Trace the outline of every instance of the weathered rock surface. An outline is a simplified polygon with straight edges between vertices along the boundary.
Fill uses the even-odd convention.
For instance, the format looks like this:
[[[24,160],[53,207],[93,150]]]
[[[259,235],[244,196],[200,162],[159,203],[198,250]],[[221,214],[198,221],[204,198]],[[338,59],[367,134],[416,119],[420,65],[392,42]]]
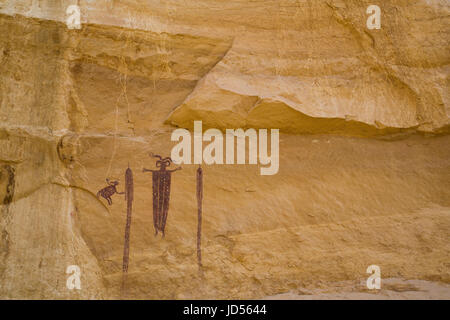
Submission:
[[[73,2],[31,1],[0,1],[0,257],[0,298],[253,298],[272,296],[299,288],[328,287],[339,281],[367,279],[366,268],[374,263],[380,266],[384,277],[450,282],[450,221],[449,54],[450,8],[447,1],[381,1],[382,29],[366,30],[366,10],[371,1],[116,1],[80,1],[82,29],[69,31],[64,23],[66,7]],[[173,174],[170,208],[165,239],[153,235],[151,176],[141,168],[155,168],[149,152],[169,156],[174,143],[169,140],[175,126],[191,128],[194,120],[202,120],[206,128],[280,128],[280,171],[275,176],[260,176],[258,165],[204,165],[203,274],[199,274],[196,262],[197,205],[195,195],[195,165],[187,165]],[[124,188],[124,172],[128,165],[134,170],[135,192],[131,232],[130,266],[125,291],[121,290],[126,204],[122,196],[114,195],[112,207],[94,196],[108,178],[120,181],[119,192]],[[65,270],[70,264],[81,267],[81,290],[67,290]]]

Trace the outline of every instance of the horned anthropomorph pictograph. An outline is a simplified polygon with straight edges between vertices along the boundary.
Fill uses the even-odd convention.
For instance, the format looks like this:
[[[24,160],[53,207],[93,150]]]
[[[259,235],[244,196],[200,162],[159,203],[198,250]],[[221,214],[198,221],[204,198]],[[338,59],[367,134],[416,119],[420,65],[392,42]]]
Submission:
[[[160,170],[152,170],[144,168],[142,172],[152,172],[152,180],[153,202],[153,220],[155,231],[155,237],[161,231],[163,238],[165,235],[165,227],[168,213],[170,196],[171,178],[171,173],[178,170],[181,170],[181,166],[172,170],[166,169],[173,163],[170,157],[163,158],[158,155],[151,154],[151,156],[160,159],[156,161],[156,166]]]

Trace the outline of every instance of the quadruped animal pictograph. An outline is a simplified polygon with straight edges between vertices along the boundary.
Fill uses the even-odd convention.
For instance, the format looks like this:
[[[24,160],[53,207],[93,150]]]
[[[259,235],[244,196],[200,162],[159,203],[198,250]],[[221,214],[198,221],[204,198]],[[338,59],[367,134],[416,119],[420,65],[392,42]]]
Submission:
[[[109,205],[112,205],[112,201],[111,196],[113,196],[115,194],[125,194],[125,192],[118,192],[116,187],[120,183],[117,181],[110,181],[107,177],[106,181],[108,185],[104,188],[98,191],[96,197],[97,195],[97,198],[100,198],[101,195],[104,199],[106,199]]]

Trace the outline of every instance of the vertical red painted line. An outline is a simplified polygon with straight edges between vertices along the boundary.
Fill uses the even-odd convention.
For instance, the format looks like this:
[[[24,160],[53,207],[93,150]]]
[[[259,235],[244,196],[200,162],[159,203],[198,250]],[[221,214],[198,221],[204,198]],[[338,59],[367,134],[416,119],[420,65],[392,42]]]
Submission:
[[[200,270],[202,266],[201,257],[201,238],[202,216],[202,209],[203,187],[203,174],[201,166],[198,167],[196,176],[197,178],[197,190],[196,190],[198,210],[198,218],[197,239],[197,259],[199,268]]]
[[[125,231],[124,247],[123,260],[123,273],[124,275],[122,285],[124,289],[125,283],[126,273],[128,272],[129,256],[130,231],[131,225],[132,206],[133,198],[133,177],[132,170],[128,167],[125,173],[125,199],[127,202],[127,215]]]

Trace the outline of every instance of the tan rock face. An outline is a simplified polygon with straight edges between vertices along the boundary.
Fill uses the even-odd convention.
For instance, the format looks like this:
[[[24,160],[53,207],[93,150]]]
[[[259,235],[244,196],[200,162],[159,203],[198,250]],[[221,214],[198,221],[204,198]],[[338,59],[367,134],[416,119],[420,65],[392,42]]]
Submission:
[[[449,282],[450,188],[449,89],[449,7],[447,1],[381,1],[381,30],[366,29],[366,9],[371,1],[198,1],[80,1],[82,29],[70,31],[64,23],[69,1],[0,1],[0,78],[0,298],[262,298],[304,288],[331,287],[338,281],[366,280],[368,265],[380,265],[383,277]],[[182,164],[182,170],[173,173],[165,238],[154,236],[152,209],[152,176],[141,168],[156,168],[151,152],[168,157],[174,144],[170,136],[176,126],[192,129],[194,120],[202,120],[205,128],[280,128],[280,171],[274,176],[260,176],[259,165],[203,165],[204,185],[202,245],[203,273],[198,272],[196,246],[197,228],[196,165]],[[134,193],[128,277],[124,280],[122,274],[126,204],[123,195],[112,195],[112,206],[95,194],[106,185],[105,179],[118,180],[118,192],[124,191],[126,167],[133,169]],[[81,269],[81,290],[68,290],[66,268],[75,264]]]

